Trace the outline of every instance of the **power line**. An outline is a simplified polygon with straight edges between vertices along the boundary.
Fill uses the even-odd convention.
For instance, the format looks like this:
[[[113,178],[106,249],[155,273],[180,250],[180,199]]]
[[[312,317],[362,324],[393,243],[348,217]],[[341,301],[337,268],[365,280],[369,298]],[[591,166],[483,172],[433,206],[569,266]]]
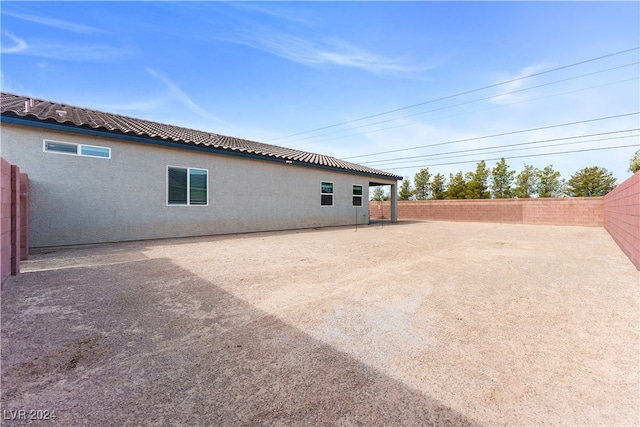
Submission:
[[[507,104],[500,105],[457,114],[430,119],[425,121],[432,121],[445,118],[457,117],[473,113],[510,106],[522,103],[540,100],[562,95],[576,93],[581,91],[609,86],[614,84],[623,83],[640,79],[637,77],[629,79],[622,80],[570,91],[558,93],[540,97],[528,99],[523,101],[518,101]],[[414,125],[414,123],[409,123],[361,132],[357,132],[330,138],[327,138],[300,145],[306,145],[312,143],[316,143],[372,133]],[[399,117],[398,119],[411,117],[435,111],[442,110],[461,105],[474,102],[474,101],[459,104],[449,107],[443,107],[441,108]],[[392,119],[370,124],[371,125],[395,120],[397,119]],[[334,133],[344,132],[344,130],[331,132],[321,135],[326,135]],[[363,125],[355,128],[370,126],[368,125]],[[503,96],[510,93],[508,93],[497,96]],[[314,137],[308,137],[303,139],[309,139]]]
[[[353,127],[346,129],[333,131],[305,137],[297,139],[296,141],[306,140],[347,131],[348,130],[353,130],[371,126],[378,124],[386,123],[416,116],[447,109],[451,109],[460,106],[502,97],[508,95],[535,89],[542,87],[564,82],[590,76],[601,73],[640,64],[637,60],[636,62],[627,64],[563,79],[538,85],[486,97],[480,98],[429,110],[401,116]],[[586,90],[604,86],[639,79],[637,78],[628,79],[606,84],[588,87],[580,90]],[[387,128],[370,131],[352,133],[338,138],[359,135],[386,129],[396,128],[395,127]],[[560,93],[560,95],[577,92],[575,91]],[[545,97],[530,99],[529,101],[547,98]],[[555,96],[559,94],[553,94],[546,97]],[[323,141],[330,140],[335,138],[321,140]],[[500,108],[501,106],[491,108]],[[513,105],[514,103],[506,105]]]
[[[640,114],[640,112],[634,112],[632,113],[628,113],[617,115],[572,122],[554,125],[540,127],[522,130],[490,135],[444,142],[411,147],[374,153],[343,158],[344,160],[365,157],[369,157],[377,155],[413,150],[423,148],[446,145],[455,143],[464,142],[490,138],[516,134],[548,129],[598,121],[606,120],[623,117]]]
[[[640,135],[630,135],[626,136],[622,136],[606,138],[602,138],[584,141],[578,141],[568,142],[553,144],[549,144],[542,147],[533,147],[536,148],[547,148],[561,146],[575,145],[582,144],[586,144],[594,142],[614,140],[618,139],[635,138]],[[465,154],[461,154],[449,156],[439,156],[431,160],[437,161],[446,159],[455,158],[465,157],[478,154],[483,155],[498,153],[527,150],[532,149],[529,147],[522,147],[518,148],[514,148],[501,150],[494,150],[483,153]],[[397,164],[413,162],[416,160],[406,160],[408,161],[396,162],[391,164]],[[413,167],[419,167],[419,165],[413,165]],[[389,167],[386,165],[385,169]]]
[[[513,147],[538,144],[573,139],[607,135],[636,131],[640,130],[640,128],[621,130],[614,131],[574,136],[541,140],[510,144],[499,145],[488,147],[469,149],[423,155],[380,160],[364,163],[364,165],[377,168],[384,164],[391,164],[406,163],[430,157],[440,157],[450,154],[459,154],[458,156],[449,156],[452,157],[461,157],[469,154],[460,154],[465,153],[498,149],[502,149],[508,147]],[[632,137],[639,135],[605,138],[561,144],[546,145],[545,148],[550,146],[576,144]],[[520,148],[517,150],[532,148]],[[506,151],[514,151],[512,150],[503,150]],[[540,147],[532,147],[535,148],[542,148]]]
[[[325,126],[305,131],[274,138],[264,141],[269,142],[305,134],[356,122],[396,112],[401,111],[436,102],[496,87],[549,73],[595,61],[610,57],[619,55],[640,49],[639,47],[632,48],[585,60],[552,69],[531,74],[513,79],[490,85],[431,100],[371,115],[335,124]]]
[[[637,147],[638,143],[634,144],[597,148],[566,151],[549,153],[532,154],[528,155],[504,157],[485,159],[480,159],[464,161],[442,163],[419,165],[421,166],[408,166],[393,168],[385,168],[391,170],[407,169],[421,167],[428,167],[450,165],[456,164],[475,163],[482,161],[497,161],[503,159],[511,159],[535,157],[563,154],[568,154],[582,152],[598,151],[633,147]]]

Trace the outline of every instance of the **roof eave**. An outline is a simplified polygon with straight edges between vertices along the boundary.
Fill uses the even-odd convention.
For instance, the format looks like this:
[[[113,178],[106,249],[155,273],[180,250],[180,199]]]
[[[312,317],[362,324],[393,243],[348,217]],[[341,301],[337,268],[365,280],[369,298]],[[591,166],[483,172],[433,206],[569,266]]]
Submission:
[[[394,175],[378,174],[371,172],[352,170],[344,168],[334,167],[278,157],[257,154],[211,146],[203,146],[199,144],[189,144],[185,142],[173,142],[162,138],[127,134],[117,130],[109,130],[105,128],[94,128],[89,125],[78,125],[72,122],[65,122],[61,123],[55,120],[41,119],[34,116],[23,116],[10,112],[0,114],[0,122],[73,133],[123,140],[127,141],[151,144],[174,148],[186,149],[214,154],[219,154],[258,160],[269,161],[282,164],[294,165],[334,171],[389,180],[403,180],[401,176]]]

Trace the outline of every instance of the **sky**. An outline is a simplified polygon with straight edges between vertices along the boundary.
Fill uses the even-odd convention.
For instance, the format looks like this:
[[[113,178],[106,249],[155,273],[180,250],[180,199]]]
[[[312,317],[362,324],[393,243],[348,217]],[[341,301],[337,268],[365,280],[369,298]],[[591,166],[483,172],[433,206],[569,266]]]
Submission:
[[[640,64],[640,2],[430,2],[81,2],[11,2],[1,1],[1,81],[2,91],[333,156],[411,178],[423,167],[448,178],[450,173],[473,171],[481,159],[492,169],[501,157],[518,173],[526,164],[541,168],[551,165],[566,179],[584,167],[604,167],[621,182],[632,175],[627,169],[634,152],[640,148]]]

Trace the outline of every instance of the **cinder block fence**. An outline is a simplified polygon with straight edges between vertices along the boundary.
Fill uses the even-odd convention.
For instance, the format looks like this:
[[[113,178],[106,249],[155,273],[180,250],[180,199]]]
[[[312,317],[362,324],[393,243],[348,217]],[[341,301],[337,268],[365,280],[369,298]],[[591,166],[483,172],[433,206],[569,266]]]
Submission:
[[[398,201],[398,219],[490,222],[547,225],[571,225],[601,227],[604,225],[604,197],[596,198],[490,199],[452,200],[403,201]],[[389,202],[370,202],[370,213],[372,219],[389,218]]]
[[[471,200],[444,200],[398,201],[398,220],[467,221],[546,225],[557,225],[599,227],[604,227],[636,267],[640,271],[640,172],[638,172],[604,197],[578,198],[489,199]],[[389,202],[370,202],[370,219],[375,220],[391,218]]]
[[[615,189],[604,197],[604,226],[622,250],[634,264],[639,271],[640,269],[640,172],[636,172],[632,177],[621,184]]]
[[[1,192],[1,234],[0,257],[0,288],[4,285],[9,276],[19,274],[20,260],[28,259],[28,176],[20,172],[19,168],[0,158]]]

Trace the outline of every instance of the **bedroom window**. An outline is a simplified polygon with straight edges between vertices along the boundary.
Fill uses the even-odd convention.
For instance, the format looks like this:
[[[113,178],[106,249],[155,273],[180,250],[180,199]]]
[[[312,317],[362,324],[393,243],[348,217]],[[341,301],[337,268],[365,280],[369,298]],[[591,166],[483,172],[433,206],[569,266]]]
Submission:
[[[333,206],[333,182],[321,182],[321,206]]]
[[[44,140],[44,151],[60,154],[76,155],[78,156],[100,158],[111,159],[111,150],[109,147],[105,147],[56,141],[50,140]]]
[[[352,205],[355,206],[362,206],[362,199],[363,189],[362,185],[353,185],[352,198]]]
[[[167,173],[167,205],[199,205],[204,206],[208,205],[208,170],[204,169],[177,167],[168,166]]]

